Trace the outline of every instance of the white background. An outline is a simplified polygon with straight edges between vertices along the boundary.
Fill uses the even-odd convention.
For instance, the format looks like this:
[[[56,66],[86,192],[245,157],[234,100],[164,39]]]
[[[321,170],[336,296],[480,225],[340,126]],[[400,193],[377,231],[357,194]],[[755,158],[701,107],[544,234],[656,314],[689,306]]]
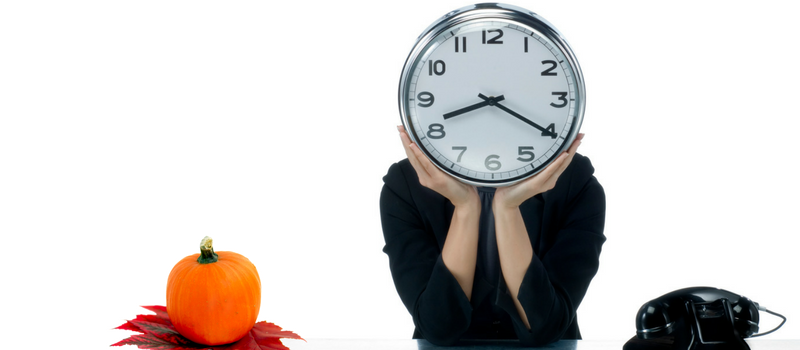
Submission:
[[[378,206],[383,175],[392,163],[405,158],[395,128],[399,121],[396,91],[402,64],[420,31],[449,11],[470,4],[464,1],[360,1],[250,1],[228,2],[188,1],[35,1],[3,2],[0,6],[0,267],[3,300],[0,336],[4,345],[23,341],[38,349],[50,343],[103,349],[131,333],[112,329],[145,310],[139,305],[164,305],[167,274],[178,260],[195,252],[203,235],[214,237],[216,250],[233,250],[247,256],[259,269],[264,289],[259,319],[274,322],[307,338],[411,338],[413,324],[394,289],[383,248]],[[548,18],[567,38],[581,63],[587,86],[586,137],[579,152],[590,157],[607,194],[607,238],[598,272],[578,313],[584,339],[627,339],[634,335],[634,316],[641,304],[670,290],[697,285],[715,286],[744,294],[790,319],[771,339],[800,338],[797,268],[798,199],[797,165],[798,33],[797,8],[778,1],[737,2],[521,1],[512,2]],[[777,324],[769,315],[762,315],[762,330]]]

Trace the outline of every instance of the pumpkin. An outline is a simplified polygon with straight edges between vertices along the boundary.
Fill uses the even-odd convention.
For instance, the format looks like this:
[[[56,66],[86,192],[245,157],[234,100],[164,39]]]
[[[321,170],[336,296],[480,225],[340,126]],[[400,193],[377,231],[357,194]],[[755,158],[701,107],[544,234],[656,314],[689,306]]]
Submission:
[[[234,342],[245,336],[254,325],[259,313],[261,298],[261,282],[255,266],[245,257],[237,253],[226,251],[214,252],[211,238],[206,237],[201,241],[200,253],[185,257],[175,265],[168,277],[166,301],[169,318],[178,332],[185,337],[197,343],[208,345],[219,345]]]

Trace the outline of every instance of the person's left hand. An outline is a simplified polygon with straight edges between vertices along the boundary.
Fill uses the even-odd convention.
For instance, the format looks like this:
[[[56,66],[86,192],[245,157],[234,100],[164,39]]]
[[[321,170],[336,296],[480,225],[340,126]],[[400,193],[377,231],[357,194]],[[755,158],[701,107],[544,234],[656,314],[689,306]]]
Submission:
[[[540,193],[544,193],[554,187],[558,178],[571,162],[583,138],[584,134],[578,134],[569,149],[563,153],[553,162],[542,171],[534,176],[516,184],[511,186],[498,188],[495,193],[493,201],[493,207],[497,209],[509,209],[516,208],[528,199]]]

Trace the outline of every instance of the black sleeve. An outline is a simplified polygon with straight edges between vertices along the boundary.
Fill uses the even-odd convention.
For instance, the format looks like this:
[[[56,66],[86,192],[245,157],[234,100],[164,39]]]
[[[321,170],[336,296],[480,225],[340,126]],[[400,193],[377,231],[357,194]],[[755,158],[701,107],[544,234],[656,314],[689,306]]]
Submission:
[[[507,300],[498,300],[498,304],[511,315],[515,330],[522,344],[528,346],[539,346],[559,340],[574,320],[577,309],[599,267],[599,258],[605,238],[603,233],[605,214],[605,195],[603,189],[593,174],[593,169],[588,158],[576,156],[569,172],[565,171],[566,179],[560,177],[559,182],[564,181],[566,186],[556,186],[551,193],[545,193],[546,200],[557,203],[546,207],[544,220],[551,222],[547,226],[553,227],[547,235],[555,235],[552,239],[546,238],[540,253],[534,255],[521,284],[517,298],[526,313],[531,329],[527,329],[520,317],[509,294],[505,293]]]
[[[425,339],[436,345],[450,345],[457,341],[470,325],[472,310],[469,300],[454,277],[443,263],[440,247],[434,234],[427,228],[430,224],[423,221],[425,215],[418,209],[417,201],[425,199],[417,198],[419,184],[415,173],[409,174],[414,168],[404,170],[399,164],[394,164],[384,178],[384,184],[380,198],[381,221],[385,240],[384,252],[388,255],[392,276],[399,296],[411,315],[417,329]]]

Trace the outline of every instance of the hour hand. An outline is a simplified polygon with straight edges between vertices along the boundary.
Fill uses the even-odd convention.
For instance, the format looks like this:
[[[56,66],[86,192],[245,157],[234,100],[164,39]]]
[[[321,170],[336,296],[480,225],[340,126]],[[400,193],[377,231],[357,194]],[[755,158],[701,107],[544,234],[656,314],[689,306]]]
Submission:
[[[443,116],[445,120],[468,112],[490,105],[492,105],[496,102],[504,100],[504,96],[502,95],[495,97],[486,97],[482,94],[479,94],[479,97],[484,98],[485,101],[480,102],[445,114]]]

